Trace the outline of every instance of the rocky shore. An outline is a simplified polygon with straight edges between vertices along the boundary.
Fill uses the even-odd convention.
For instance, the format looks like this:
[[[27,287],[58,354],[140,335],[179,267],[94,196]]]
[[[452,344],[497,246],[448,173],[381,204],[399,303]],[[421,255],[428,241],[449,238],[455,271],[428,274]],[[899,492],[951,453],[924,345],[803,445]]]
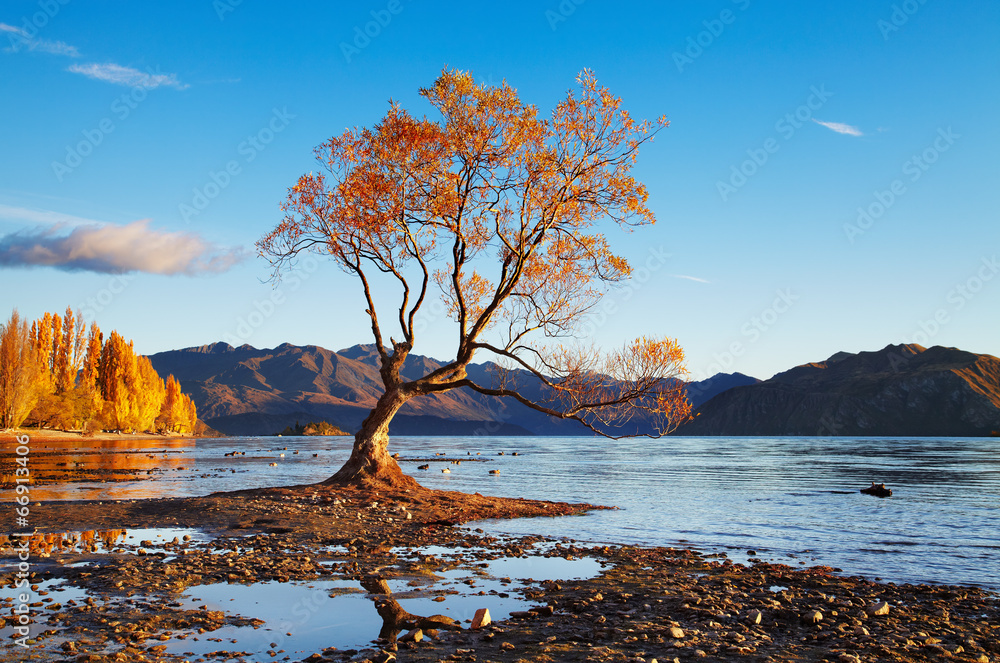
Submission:
[[[31,509],[36,521],[60,524],[31,537],[32,639],[27,650],[5,637],[0,660],[77,661],[443,661],[906,661],[1000,661],[1000,603],[998,597],[978,589],[940,585],[898,585],[845,576],[827,567],[793,568],[763,561],[744,566],[690,549],[605,546],[530,537],[498,537],[458,524],[490,518],[567,516],[595,508],[590,505],[540,502],[435,491],[380,493],[320,486],[299,486],[186,499],[42,504]],[[181,600],[187,588],[219,584],[315,582],[345,580],[344,592],[356,593],[381,621],[381,640],[345,650],[333,642],[309,652],[295,651],[277,634],[270,650],[253,652],[246,642],[214,636],[223,627],[264,633],[264,625],[246,605],[226,612]],[[472,629],[472,616],[413,615],[397,601],[420,594],[446,605],[455,590],[435,584],[435,578],[465,573],[467,602],[493,611],[501,597],[524,601],[508,618]],[[483,568],[492,560],[515,560],[541,569],[541,559],[597,560],[599,573],[584,580],[486,578]],[[196,527],[204,536],[155,542],[123,543],[123,529]],[[59,600],[53,580],[80,591],[75,599]],[[13,540],[0,539],[2,561],[16,560]],[[213,642],[211,652],[185,654],[183,644]],[[0,612],[8,630],[12,623],[13,599]],[[1,577],[6,588],[14,585],[14,571]],[[418,588],[400,593],[400,583]],[[316,610],[334,610],[332,602]]]

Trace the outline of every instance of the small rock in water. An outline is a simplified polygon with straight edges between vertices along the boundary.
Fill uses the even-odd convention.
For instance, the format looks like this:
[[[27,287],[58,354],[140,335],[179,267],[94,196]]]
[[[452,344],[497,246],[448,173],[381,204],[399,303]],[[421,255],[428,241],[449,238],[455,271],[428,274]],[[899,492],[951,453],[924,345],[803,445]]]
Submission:
[[[685,634],[681,628],[674,626],[669,629],[668,632],[671,638],[679,640],[684,638]]]
[[[750,610],[747,614],[747,619],[750,623],[755,624],[760,624],[762,620],[762,614],[760,610]]]
[[[474,616],[471,627],[473,629],[479,629],[489,625],[491,623],[491,619],[489,611],[487,608],[482,608],[477,610]]]

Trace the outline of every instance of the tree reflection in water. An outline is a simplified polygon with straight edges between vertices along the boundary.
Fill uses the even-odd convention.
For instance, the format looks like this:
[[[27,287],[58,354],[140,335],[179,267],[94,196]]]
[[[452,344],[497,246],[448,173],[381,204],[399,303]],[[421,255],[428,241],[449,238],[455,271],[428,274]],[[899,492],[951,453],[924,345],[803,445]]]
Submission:
[[[400,632],[414,628],[444,630],[461,630],[461,626],[455,623],[452,618],[442,615],[434,615],[427,617],[412,614],[405,610],[392,596],[392,592],[386,580],[380,576],[368,575],[361,579],[361,586],[372,595],[376,610],[384,622],[378,637],[389,642],[395,642]]]

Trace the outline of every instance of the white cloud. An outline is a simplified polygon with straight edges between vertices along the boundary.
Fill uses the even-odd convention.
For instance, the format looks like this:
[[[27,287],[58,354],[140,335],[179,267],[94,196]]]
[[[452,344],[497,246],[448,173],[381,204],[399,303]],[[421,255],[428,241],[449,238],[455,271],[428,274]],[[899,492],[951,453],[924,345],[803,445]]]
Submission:
[[[833,122],[825,122],[813,118],[813,121],[818,124],[838,133],[853,136],[864,136],[863,132],[857,127],[843,123]]]
[[[675,278],[689,280],[701,283],[710,284],[711,282],[707,280],[697,277],[686,275],[672,274],[668,276]]]
[[[68,71],[81,74],[90,78],[128,87],[141,87],[152,89],[163,86],[168,86],[184,90],[188,85],[180,83],[175,74],[145,73],[133,68],[111,63],[100,64],[94,63],[80,65],[75,64],[68,67]]]
[[[111,224],[96,224],[78,225],[67,234],[60,234],[64,227],[58,224],[29,231],[11,233],[0,237],[0,266],[7,267],[47,266],[67,271],[87,271],[103,273],[141,272],[168,275],[184,274],[190,276],[227,271],[245,258],[245,250],[237,248],[222,248],[211,245],[198,235],[191,233],[157,231],[149,227],[149,220],[141,220],[122,226]]]
[[[86,64],[73,64],[66,70],[97,80],[130,87],[143,87],[149,89],[166,86],[182,90],[190,86],[180,82],[175,74],[164,74],[151,71],[147,73],[133,68],[113,63],[88,63]],[[24,29],[0,22],[0,33],[7,33],[10,43],[3,51],[15,53],[22,50],[39,51],[76,58],[80,56],[78,48],[60,41],[53,41],[32,37]]]
[[[28,222],[43,225],[52,225],[59,224],[63,226],[90,225],[98,225],[102,222],[94,220],[47,210],[40,210],[16,207],[0,204],[0,219],[21,222]]]
[[[9,52],[15,52],[24,49],[71,57],[80,57],[77,48],[64,42],[29,37],[29,33],[20,28],[0,22],[0,32],[7,32],[10,44],[5,50]]]

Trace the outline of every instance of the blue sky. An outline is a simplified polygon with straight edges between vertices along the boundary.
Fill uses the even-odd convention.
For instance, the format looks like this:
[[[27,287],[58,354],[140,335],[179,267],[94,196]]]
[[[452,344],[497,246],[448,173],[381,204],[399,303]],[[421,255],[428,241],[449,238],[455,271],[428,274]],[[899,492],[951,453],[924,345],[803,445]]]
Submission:
[[[608,296],[606,310],[592,317],[583,332],[602,346],[616,346],[640,334],[667,334],[681,341],[694,377],[732,369],[761,377],[841,351],[876,350],[890,343],[916,342],[1000,355],[1000,251],[997,129],[1000,5],[983,0],[960,3],[920,2],[769,3],[751,0],[686,3],[529,2],[420,4],[407,0],[350,3],[218,1],[130,3],[39,0],[6,2],[0,12],[0,151],[0,312],[16,307],[29,318],[73,305],[107,331],[118,329],[144,354],[229,339],[269,348],[286,341],[338,349],[371,339],[356,283],[327,262],[311,262],[275,290],[252,244],[280,220],[279,203],[298,176],[315,168],[311,148],[347,128],[377,123],[392,97],[420,115],[428,111],[416,93],[447,67],[469,70],[482,81],[507,81],[546,115],[585,67],[619,95],[635,118],[667,115],[672,124],[641,152],[637,172],[649,188],[657,226],[613,237],[613,245],[638,268],[634,284]],[[430,308],[415,351],[443,358],[453,351],[451,330]]]

